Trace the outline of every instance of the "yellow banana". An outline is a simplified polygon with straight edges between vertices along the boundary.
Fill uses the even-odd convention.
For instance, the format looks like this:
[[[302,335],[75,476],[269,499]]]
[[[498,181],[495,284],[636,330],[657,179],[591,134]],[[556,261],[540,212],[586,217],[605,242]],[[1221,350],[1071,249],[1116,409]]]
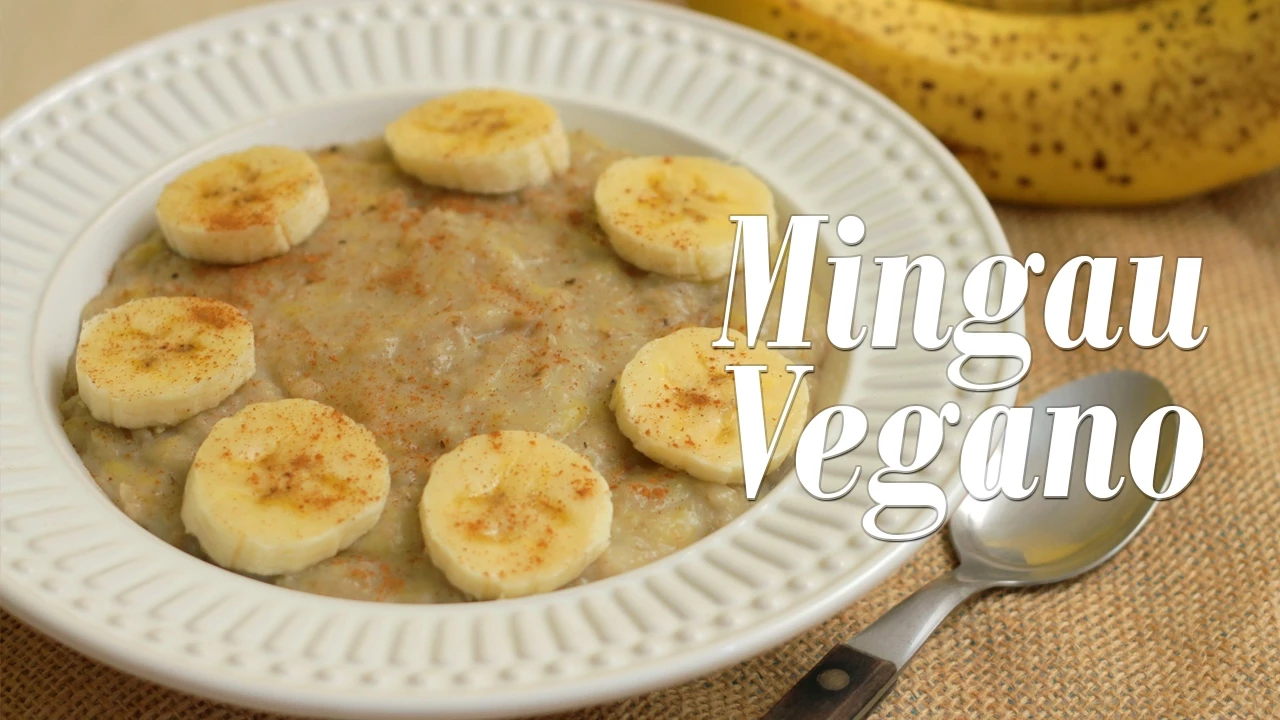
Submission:
[[[1078,13],[1102,11],[1138,5],[1150,0],[951,0],[960,4],[1008,12],[1035,13]]]
[[[1209,190],[1280,166],[1280,0],[1162,0],[1133,7],[1070,15],[1005,13],[933,0],[692,0],[689,6],[786,38],[864,79],[911,113],[948,145],[990,198],[1036,204],[1118,206],[1171,200]]]

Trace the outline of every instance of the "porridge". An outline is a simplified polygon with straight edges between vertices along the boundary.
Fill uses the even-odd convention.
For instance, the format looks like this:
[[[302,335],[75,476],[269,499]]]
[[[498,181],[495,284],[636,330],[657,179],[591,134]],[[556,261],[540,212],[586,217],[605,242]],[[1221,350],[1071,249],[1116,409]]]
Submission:
[[[341,551],[304,568],[256,577],[291,589],[356,599],[401,602],[446,602],[467,599],[433,562],[424,542],[418,507],[435,463],[470,438],[498,431],[541,433],[577,453],[604,480],[613,511],[606,546],[569,584],[591,581],[629,570],[686,546],[727,523],[748,508],[741,485],[707,482],[650,461],[620,431],[609,401],[622,370],[644,345],[683,328],[720,326],[726,281],[696,282],[645,271],[618,257],[597,221],[592,192],[599,174],[624,154],[581,132],[568,136],[567,168],[545,182],[513,193],[480,195],[431,187],[401,172],[383,140],[329,147],[310,153],[328,191],[327,217],[310,236],[284,253],[243,265],[204,264],[175,253],[159,230],[129,249],[113,267],[106,288],[83,309],[83,320],[136,299],[167,296],[217,299],[238,308],[253,326],[255,364],[250,378],[218,404],[172,425],[126,429],[96,419],[80,394],[75,369],[68,371],[61,409],[65,432],[99,486],[122,511],[157,537],[201,558],[210,557],[183,523],[184,486],[197,453],[217,422],[263,402],[298,398],[328,405],[369,431],[385,456],[390,480],[378,520]]]

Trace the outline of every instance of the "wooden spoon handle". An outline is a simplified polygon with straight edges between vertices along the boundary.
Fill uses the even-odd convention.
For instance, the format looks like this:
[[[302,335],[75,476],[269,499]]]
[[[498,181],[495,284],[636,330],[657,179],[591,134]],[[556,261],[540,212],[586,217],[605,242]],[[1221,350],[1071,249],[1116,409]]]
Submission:
[[[858,720],[876,705],[893,683],[898,670],[894,663],[843,644],[833,648],[764,715],[761,720]]]

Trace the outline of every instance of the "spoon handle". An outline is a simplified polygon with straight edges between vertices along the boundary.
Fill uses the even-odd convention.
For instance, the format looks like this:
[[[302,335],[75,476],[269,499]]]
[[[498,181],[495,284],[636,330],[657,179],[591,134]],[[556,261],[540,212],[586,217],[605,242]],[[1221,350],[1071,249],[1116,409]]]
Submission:
[[[897,675],[927,638],[955,607],[976,592],[986,588],[986,584],[960,579],[953,570],[921,588],[844,644],[836,646],[825,656],[778,701],[760,720],[860,720],[878,703],[893,683]]]
[[[891,662],[860,651],[843,643],[834,647],[763,716],[761,720],[855,720],[874,707],[891,686],[899,669]]]

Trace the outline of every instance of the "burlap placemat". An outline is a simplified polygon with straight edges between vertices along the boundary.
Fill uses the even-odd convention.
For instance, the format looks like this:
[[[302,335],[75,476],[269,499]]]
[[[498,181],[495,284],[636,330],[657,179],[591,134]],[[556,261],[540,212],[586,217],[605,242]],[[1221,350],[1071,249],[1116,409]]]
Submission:
[[[1029,337],[1036,355],[1020,396],[1025,401],[1064,381],[1117,367],[1142,370],[1160,378],[1205,427],[1206,452],[1200,475],[1183,495],[1161,507],[1141,535],[1108,565],[1078,580],[1044,589],[990,593],[962,608],[926,644],[873,717],[885,720],[904,718],[1280,718],[1280,389],[1280,177],[1279,173],[1197,200],[1147,210],[1094,212],[997,208],[1016,255],[1042,251],[1051,269],[1074,255],[1133,257],[1155,255],[1205,257],[1197,319],[1211,328],[1205,344],[1191,353],[1167,346],[1143,352],[1125,340],[1110,352],[1059,351],[1049,343],[1038,323],[1048,279],[1035,279],[1027,306]],[[27,720],[86,718],[266,720],[277,718],[191,697],[101,666],[0,612],[0,717]],[[777,649],[707,678],[612,705],[556,716],[557,720],[736,720],[756,717],[833,644],[853,633],[953,563],[944,537],[938,535],[905,567],[846,612]],[[1120,273],[1114,324],[1126,323],[1132,279]],[[37,5],[6,0],[6,20]]]

